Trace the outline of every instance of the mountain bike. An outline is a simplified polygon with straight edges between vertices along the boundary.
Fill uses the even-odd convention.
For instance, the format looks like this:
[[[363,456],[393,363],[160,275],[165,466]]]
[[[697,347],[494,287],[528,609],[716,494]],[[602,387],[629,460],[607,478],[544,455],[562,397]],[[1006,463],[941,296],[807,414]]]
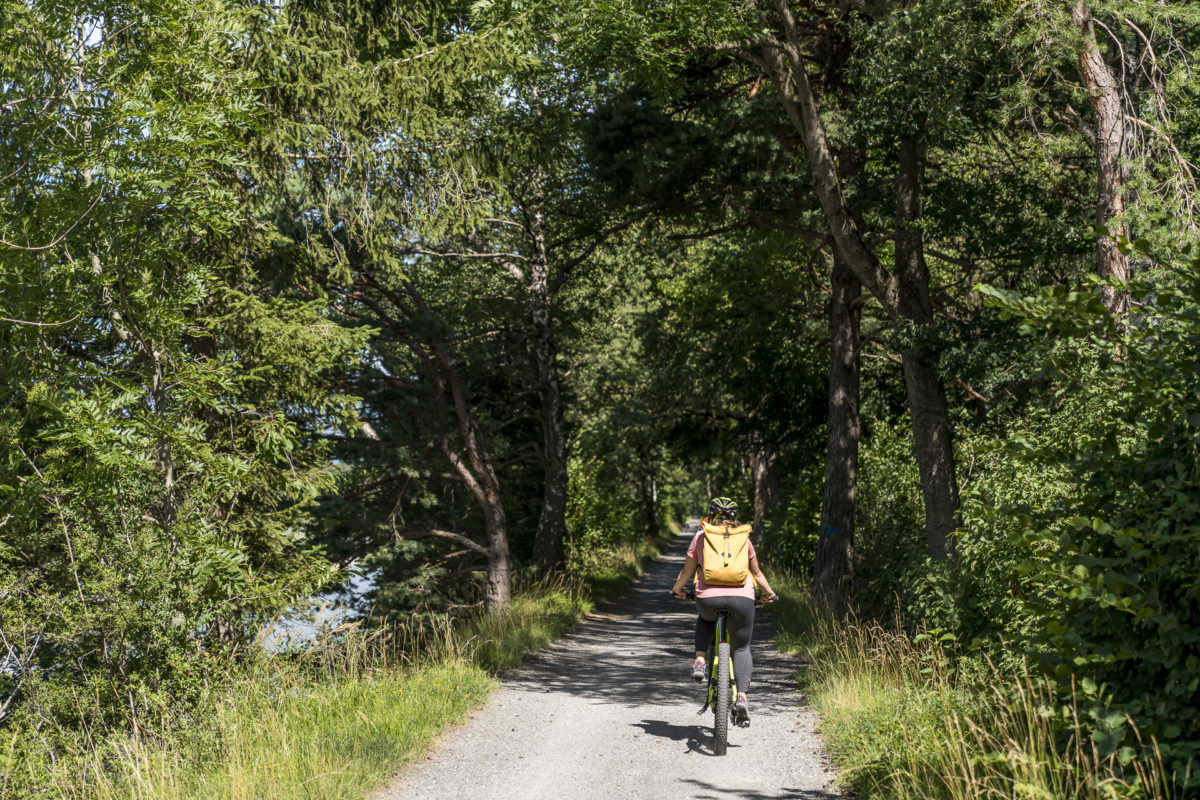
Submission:
[[[733,713],[732,703],[737,694],[736,677],[732,662],[731,647],[727,629],[727,618],[731,612],[727,609],[720,609],[717,613],[716,626],[713,639],[708,646],[706,663],[710,665],[706,697],[706,702],[697,714],[703,715],[710,707],[714,714],[714,732],[713,749],[715,755],[721,756],[726,754],[729,728]]]
[[[733,700],[738,693],[732,658],[732,649],[727,627],[727,620],[732,611],[728,609],[719,609],[716,613],[717,618],[713,638],[707,649],[706,663],[709,667],[709,677],[706,690],[705,703],[697,713],[701,715],[711,708],[714,714],[714,733],[713,750],[715,755],[722,756],[727,754],[729,725],[734,721]],[[686,593],[688,600],[695,600],[694,588],[689,587]],[[756,599],[756,606],[764,604]],[[740,727],[748,727],[748,720]]]

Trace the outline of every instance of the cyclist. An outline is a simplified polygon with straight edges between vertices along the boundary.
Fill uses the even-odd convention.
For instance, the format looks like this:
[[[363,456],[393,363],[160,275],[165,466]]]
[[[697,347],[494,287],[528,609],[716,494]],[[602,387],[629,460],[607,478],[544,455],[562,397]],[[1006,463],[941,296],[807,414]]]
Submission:
[[[752,675],[751,643],[755,611],[755,583],[763,590],[766,603],[777,597],[762,572],[752,543],[748,544],[749,572],[745,584],[739,587],[709,586],[704,583],[702,569],[697,575],[697,568],[702,565],[704,553],[704,530],[702,525],[690,544],[685,562],[671,591],[679,599],[686,599],[685,589],[687,582],[696,574],[695,600],[699,612],[695,629],[695,658],[692,671],[693,679],[701,683],[707,675],[705,659],[708,645],[714,636],[717,610],[727,609],[731,612],[728,620],[734,672],[740,690],[734,705],[735,724],[749,725],[748,701],[745,689],[749,687]],[[738,511],[737,504],[728,498],[718,497],[710,501],[706,521],[716,524],[735,524]]]

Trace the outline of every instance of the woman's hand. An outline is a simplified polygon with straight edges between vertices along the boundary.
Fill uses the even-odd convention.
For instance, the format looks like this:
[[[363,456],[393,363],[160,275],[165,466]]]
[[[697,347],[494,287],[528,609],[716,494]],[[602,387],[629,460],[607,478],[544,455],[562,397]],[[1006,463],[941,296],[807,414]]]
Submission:
[[[691,556],[687,556],[685,562],[678,575],[674,585],[671,591],[674,596],[679,599],[687,599],[685,592],[685,587],[697,569],[697,560]]]

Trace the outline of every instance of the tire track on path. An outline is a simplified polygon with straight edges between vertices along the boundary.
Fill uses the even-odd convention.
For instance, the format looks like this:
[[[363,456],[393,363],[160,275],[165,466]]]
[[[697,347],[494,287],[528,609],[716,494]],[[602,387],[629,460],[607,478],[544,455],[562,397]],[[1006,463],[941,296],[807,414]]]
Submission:
[[[769,610],[758,609],[754,645],[754,684],[749,692],[752,724],[748,729],[732,728],[727,757],[712,756],[712,712],[698,716],[702,689],[689,679],[694,619],[693,605],[669,598],[669,588],[684,559],[691,534],[682,534],[630,589],[528,660],[465,723],[444,733],[423,760],[410,766],[375,796],[376,800],[521,800],[660,798],[766,800],[833,800],[842,796],[830,785],[834,774],[815,728],[816,714],[802,704],[793,676],[800,662],[773,648]]]

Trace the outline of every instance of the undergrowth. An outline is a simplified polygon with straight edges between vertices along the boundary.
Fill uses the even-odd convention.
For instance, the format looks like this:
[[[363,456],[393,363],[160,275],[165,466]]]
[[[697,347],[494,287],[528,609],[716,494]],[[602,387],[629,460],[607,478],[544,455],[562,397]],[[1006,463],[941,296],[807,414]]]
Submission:
[[[1030,674],[1007,673],[987,663],[951,659],[937,636],[908,636],[875,623],[835,618],[817,611],[808,596],[806,587],[794,577],[779,574],[772,583],[782,598],[775,608],[778,647],[808,656],[810,663],[799,677],[808,699],[821,716],[820,730],[839,771],[839,782],[861,800],[976,800],[980,798],[1028,798],[1032,800],[1167,800],[1173,782],[1154,746],[1148,742],[1143,757],[1102,756],[1083,730],[1074,711],[1057,709],[1051,687]]]
[[[349,624],[305,651],[262,656],[249,664],[230,665],[227,679],[209,689],[197,707],[173,717],[163,716],[156,730],[137,729],[133,736],[79,736],[75,752],[55,760],[17,759],[17,743],[0,741],[0,800],[25,800],[32,797],[78,800],[346,800],[360,798],[426,749],[435,735],[482,703],[496,682],[494,676],[520,664],[524,656],[554,640],[602,601],[641,573],[644,562],[658,554],[666,537],[597,554],[571,567],[566,578],[521,586],[509,607],[499,614],[482,613],[417,629],[368,630]]]

